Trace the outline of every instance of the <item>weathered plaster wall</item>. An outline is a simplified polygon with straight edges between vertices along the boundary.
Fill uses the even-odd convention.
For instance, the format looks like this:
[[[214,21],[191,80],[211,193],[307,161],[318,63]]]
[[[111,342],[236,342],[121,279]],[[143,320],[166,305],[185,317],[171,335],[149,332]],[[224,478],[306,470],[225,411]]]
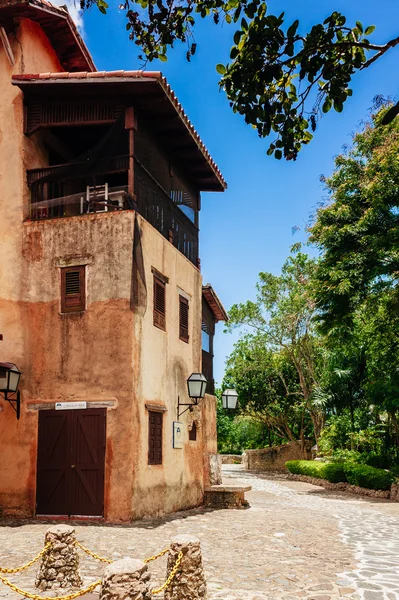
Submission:
[[[32,503],[35,496],[37,435],[37,411],[31,409],[46,402],[83,400],[92,401],[113,400],[114,408],[107,411],[106,490],[106,516],[126,520],[130,518],[131,490],[133,486],[132,471],[125,466],[133,463],[133,453],[137,451],[133,419],[133,366],[131,361],[133,326],[130,305],[134,213],[127,211],[121,213],[106,213],[74,218],[27,222],[23,226],[22,243],[24,250],[20,293],[23,300],[18,302],[0,301],[0,313],[16,309],[23,328],[22,353],[14,359],[23,372],[21,387],[23,401],[22,416],[19,424],[10,412],[9,429],[23,428],[24,443],[10,435],[1,452],[7,466],[0,477],[0,505],[8,507],[11,494],[14,499],[20,498],[25,512],[32,513]],[[72,264],[86,264],[87,303],[85,313],[60,314],[60,267]],[[16,470],[11,458],[18,454],[18,466]],[[10,410],[7,406],[2,416]]]
[[[0,44],[0,241],[0,332],[4,337],[4,341],[0,341],[0,360],[13,361],[22,365],[25,339],[24,320],[24,300],[20,284],[22,280],[24,260],[22,256],[23,218],[23,208],[27,201],[26,169],[40,166],[44,158],[37,139],[28,139],[23,134],[23,104],[21,91],[11,85],[11,76],[15,73],[49,71],[60,71],[62,68],[46,37],[36,23],[23,19],[10,40],[16,63],[12,69]],[[32,442],[32,429],[28,419],[17,422],[12,408],[1,399],[0,439],[1,443],[0,494],[0,506],[8,506],[12,511],[21,513],[31,511],[33,506],[34,486],[33,473],[29,467],[35,459],[35,448]]]
[[[142,451],[135,459],[135,482],[133,493],[132,509],[135,519],[150,514],[158,514],[201,504],[203,495],[203,453],[204,433],[202,425],[197,432],[197,441],[188,441],[187,413],[180,418],[184,428],[185,441],[183,449],[173,449],[173,422],[177,420],[177,400],[179,395],[182,402],[188,402],[186,381],[189,375],[201,369],[201,303],[202,279],[198,270],[145,220],[137,216],[141,232],[147,294],[146,305],[138,308],[135,315],[134,361],[141,374],[137,382],[135,391],[139,407],[139,427]],[[163,465],[148,465],[148,412],[145,403],[163,405],[166,409],[163,421]],[[153,325],[153,267],[169,279],[166,288],[166,333]],[[179,296],[182,292],[189,300],[189,344],[179,340]]]

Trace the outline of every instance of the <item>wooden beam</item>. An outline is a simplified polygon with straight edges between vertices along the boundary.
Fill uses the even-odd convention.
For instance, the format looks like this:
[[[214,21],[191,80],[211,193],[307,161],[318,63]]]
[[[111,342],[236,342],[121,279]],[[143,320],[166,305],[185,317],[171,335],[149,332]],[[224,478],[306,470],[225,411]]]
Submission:
[[[129,133],[129,158],[128,181],[128,193],[135,201],[136,199],[135,191],[134,170],[135,166],[134,161],[134,133],[137,128],[137,123],[134,108],[132,106],[125,108],[125,128]]]
[[[5,27],[0,26],[0,38],[11,67],[14,67],[15,63],[15,59],[9,40],[6,32],[4,28]]]

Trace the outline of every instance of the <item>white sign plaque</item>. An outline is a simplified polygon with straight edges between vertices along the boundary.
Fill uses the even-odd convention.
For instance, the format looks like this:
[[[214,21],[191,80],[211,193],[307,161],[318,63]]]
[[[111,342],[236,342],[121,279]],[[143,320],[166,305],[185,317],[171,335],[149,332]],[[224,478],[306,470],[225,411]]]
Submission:
[[[76,402],[56,402],[55,405],[55,409],[58,410],[67,410],[86,409],[87,407],[87,402],[85,401],[80,401]]]
[[[184,436],[183,429],[183,423],[179,422],[173,422],[173,448],[182,449],[183,447]]]

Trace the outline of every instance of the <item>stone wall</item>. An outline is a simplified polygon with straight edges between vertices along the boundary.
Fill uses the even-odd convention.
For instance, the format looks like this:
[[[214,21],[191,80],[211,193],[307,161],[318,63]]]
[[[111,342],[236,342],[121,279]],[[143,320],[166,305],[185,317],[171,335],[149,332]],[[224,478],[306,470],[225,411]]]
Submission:
[[[305,450],[301,450],[301,443],[299,442],[292,442],[279,446],[275,446],[257,450],[246,450],[243,456],[242,463],[245,469],[252,471],[286,471],[285,463],[290,460],[311,459],[311,451],[312,443],[309,441],[305,441]]]
[[[223,454],[225,455],[220,455],[222,464],[241,464],[243,455],[242,455]]]

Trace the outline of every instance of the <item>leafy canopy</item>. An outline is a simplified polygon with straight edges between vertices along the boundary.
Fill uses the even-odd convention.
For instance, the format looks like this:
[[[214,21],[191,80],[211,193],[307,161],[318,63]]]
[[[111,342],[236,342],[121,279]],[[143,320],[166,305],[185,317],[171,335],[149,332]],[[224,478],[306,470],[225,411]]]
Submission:
[[[196,21],[200,18],[212,19],[215,24],[226,22],[236,24],[230,55],[230,63],[216,66],[221,77],[220,86],[224,89],[233,111],[242,115],[246,123],[254,127],[261,138],[273,135],[267,154],[278,158],[295,159],[302,146],[311,142],[319,117],[333,108],[340,113],[347,98],[353,94],[349,84],[355,72],[366,68],[399,43],[399,37],[382,44],[374,44],[368,39],[375,29],[373,25],[365,26],[360,22],[348,24],[344,15],[335,11],[321,23],[315,23],[307,33],[302,31],[298,20],[287,24],[284,12],[278,15],[271,14],[263,0],[125,0],[121,6],[126,12],[126,27],[130,37],[142,50],[140,57],[143,61],[158,59],[166,62],[168,50],[178,42],[187,43],[187,60],[195,54],[197,47],[194,36]],[[87,8],[96,4],[102,13],[107,13],[108,5],[105,0],[81,0],[81,8]],[[386,117],[387,123],[399,112],[399,103]]]
[[[399,251],[399,120],[395,120],[385,128],[377,127],[387,111],[383,108],[376,112],[363,131],[355,135],[353,146],[348,153],[338,156],[335,161],[335,172],[325,181],[332,202],[318,210],[314,224],[310,229],[310,241],[320,249],[321,255],[316,275],[316,296],[321,319],[326,330],[351,328],[357,311],[365,303],[375,303],[382,293],[386,293],[384,304],[389,303],[392,314],[397,314],[398,303]]]

